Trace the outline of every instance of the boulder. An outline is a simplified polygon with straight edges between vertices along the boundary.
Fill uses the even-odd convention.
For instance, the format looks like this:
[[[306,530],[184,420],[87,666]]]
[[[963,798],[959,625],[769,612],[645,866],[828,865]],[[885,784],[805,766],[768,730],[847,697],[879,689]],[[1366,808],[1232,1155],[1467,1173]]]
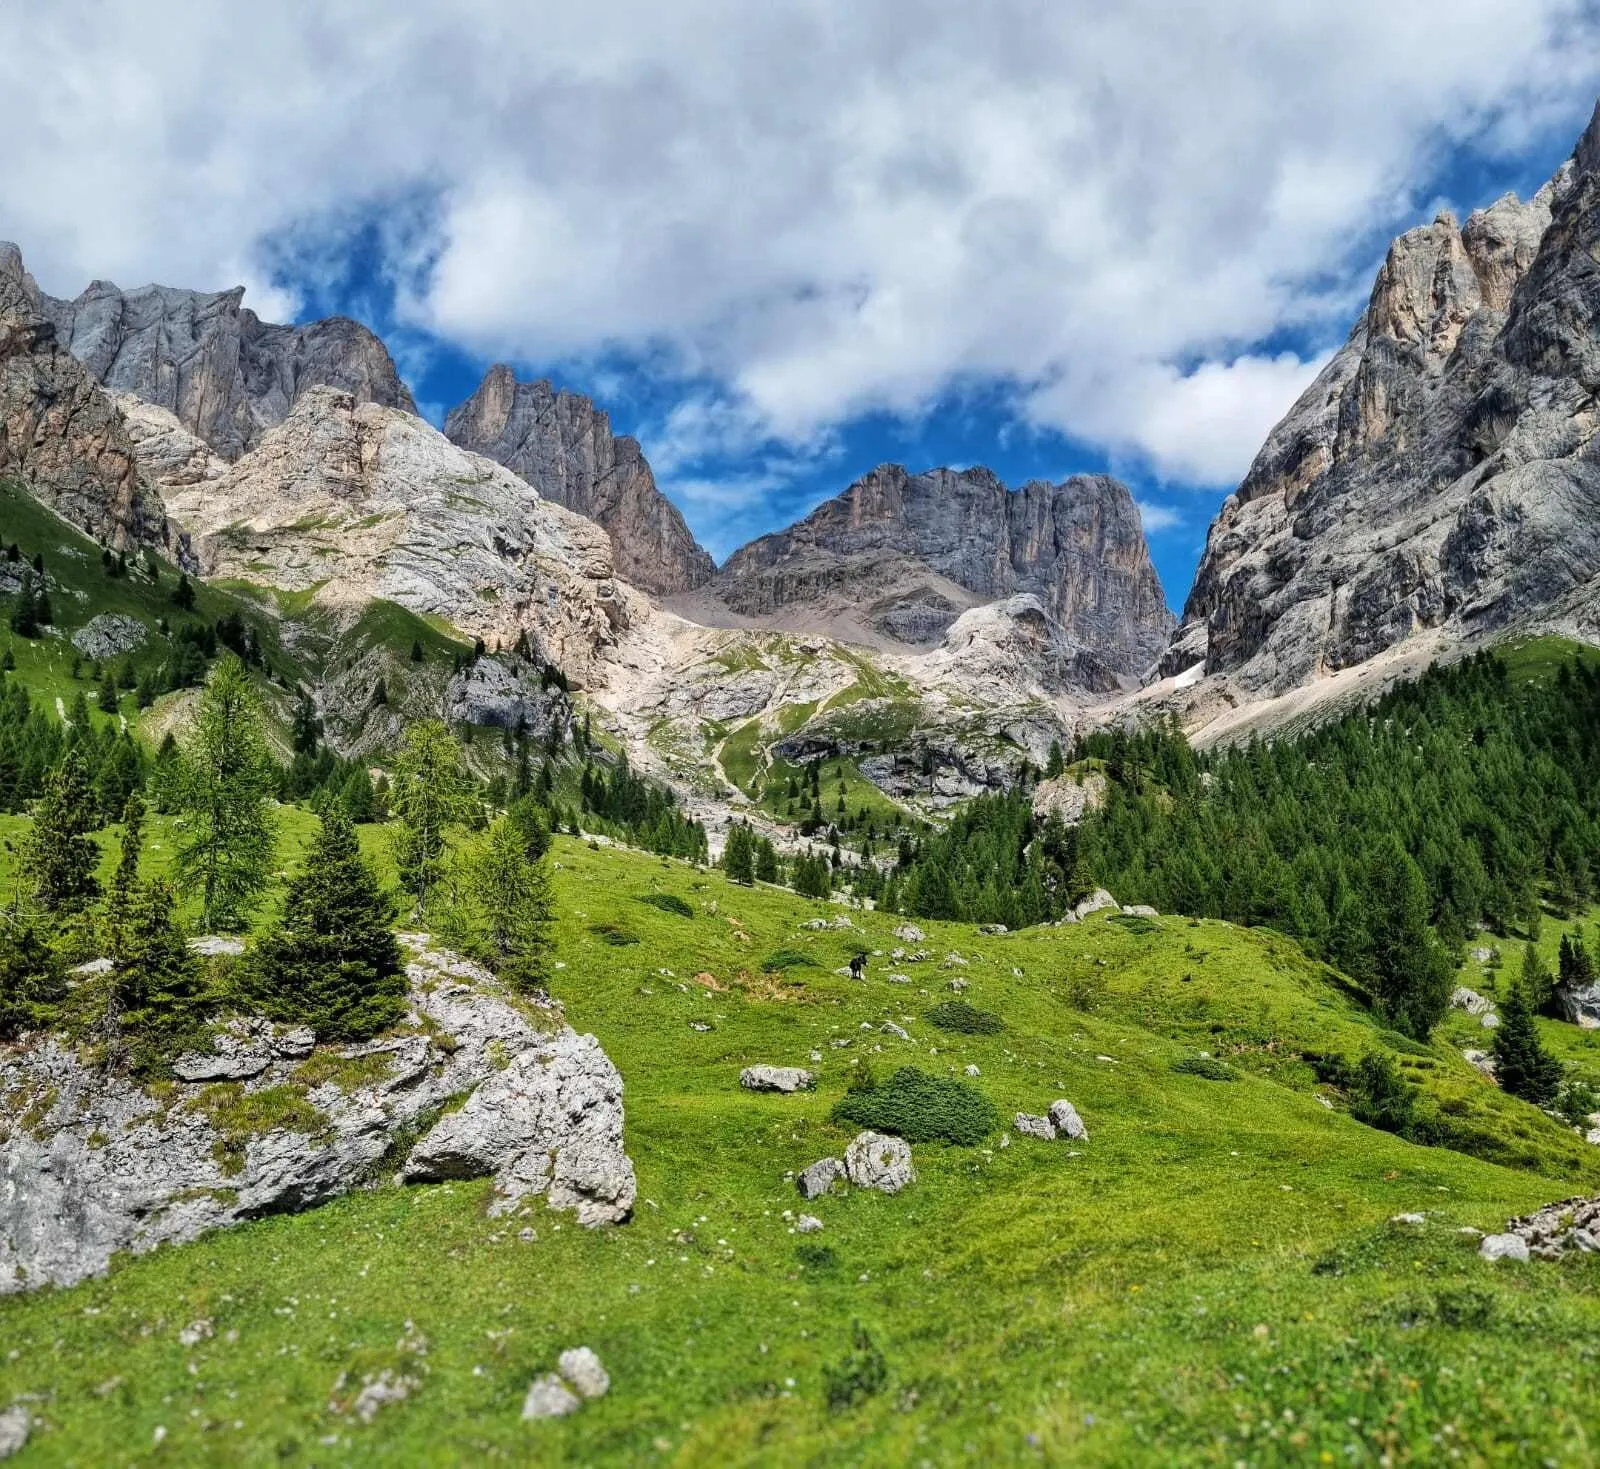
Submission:
[[[816,1084],[813,1073],[803,1068],[765,1065],[757,1065],[742,1069],[740,1076],[740,1086],[752,1091],[791,1093],[812,1088]]]
[[[1515,1233],[1506,1233],[1486,1236],[1480,1244],[1479,1255],[1486,1260],[1509,1259],[1514,1261],[1527,1262],[1530,1258],[1528,1242],[1520,1235]]]
[[[821,1231],[824,1227],[823,1222],[815,1216],[801,1213],[796,1220],[796,1231],[804,1234]]]
[[[27,1408],[21,1405],[15,1405],[0,1414],[0,1459],[5,1459],[19,1452],[26,1445],[32,1429],[32,1418]]]
[[[525,1397],[521,1419],[528,1421],[567,1416],[576,1411],[582,1406],[581,1400],[566,1386],[557,1374],[549,1373],[534,1380]]]
[[[904,923],[893,929],[893,936],[909,944],[919,944],[925,941],[925,933],[917,926],[910,923]]]
[[[1048,1111],[1049,1119],[1059,1134],[1069,1139],[1087,1141],[1089,1136],[1086,1126],[1072,1103],[1064,1099],[1058,1099],[1052,1103]]]
[[[1049,1118],[1019,1112],[1014,1119],[1015,1130],[1020,1134],[1039,1138],[1048,1141],[1054,1141],[1057,1130]]]
[[[1462,1053],[1465,1060],[1483,1075],[1492,1081],[1496,1078],[1495,1060],[1491,1054],[1483,1050],[1472,1048],[1465,1048]]]
[[[910,1041],[911,1037],[904,1028],[894,1022],[886,1021],[879,1026],[880,1033],[891,1035],[902,1040]]]
[[[846,1177],[846,1168],[842,1161],[834,1157],[827,1157],[817,1161],[802,1171],[797,1177],[797,1186],[802,1196],[808,1199],[816,1198],[828,1192],[836,1181]]]
[[[71,640],[75,649],[86,657],[100,661],[108,660],[136,650],[146,642],[149,632],[146,624],[136,617],[119,613],[100,613],[73,634]]]
[[[1154,917],[1159,916],[1157,909],[1147,904],[1133,904],[1121,906],[1121,913],[1126,916]]]
[[[558,1359],[558,1373],[583,1398],[592,1399],[604,1396],[609,1389],[610,1379],[596,1353],[585,1345],[563,1351]]]
[[[1600,1029],[1600,980],[1585,986],[1575,986],[1558,983],[1554,988],[1554,997],[1564,1017],[1568,1022],[1585,1029]]]
[[[244,943],[236,938],[220,935],[202,935],[189,940],[189,947],[195,952],[205,957],[227,956],[234,957],[242,955],[245,949]]]
[[[1073,917],[1079,921],[1093,913],[1108,909],[1118,909],[1119,905],[1113,896],[1104,889],[1097,889],[1079,902],[1072,911]]]
[[[1463,1010],[1470,1015],[1480,1016],[1492,1011],[1493,1001],[1466,986],[1459,986],[1453,991],[1450,998],[1451,1007]]]
[[[897,1193],[915,1180],[910,1145],[900,1138],[863,1130],[847,1147],[845,1157],[845,1170],[850,1182],[857,1187],[876,1189],[890,1194]]]

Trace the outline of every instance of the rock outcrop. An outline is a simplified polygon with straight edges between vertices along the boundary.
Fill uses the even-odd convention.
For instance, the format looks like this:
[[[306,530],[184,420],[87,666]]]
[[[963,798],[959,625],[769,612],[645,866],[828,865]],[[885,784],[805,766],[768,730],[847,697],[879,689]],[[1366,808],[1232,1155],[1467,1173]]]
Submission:
[[[636,439],[612,435],[608,416],[583,395],[555,391],[548,381],[518,382],[509,366],[492,366],[472,396],[449,413],[445,434],[459,446],[497,461],[527,481],[546,499],[599,523],[610,535],[617,572],[631,584],[654,594],[684,593],[710,580],[715,566],[710,556],[695,541],[677,508],[661,493]]]
[[[1572,159],[1526,204],[1509,195],[1460,224],[1447,213],[1395,240],[1349,340],[1275,429],[1216,520],[1164,672],[1174,675],[1203,656],[1207,673],[1226,674],[1245,696],[1273,695],[1372,658],[1424,630],[1443,628],[1453,642],[1490,634],[1531,616],[1565,620],[1579,631],[1600,631],[1600,467],[1594,451],[1600,384],[1600,112],[1599,108]]]
[[[122,414],[86,368],[65,348],[16,247],[0,241],[0,479],[15,479],[44,504],[97,538],[123,549],[137,542],[160,543],[166,528],[161,504],[142,479]]]
[[[1145,672],[1164,648],[1173,623],[1147,550],[1136,507],[1125,486],[1105,476],[1077,476],[1055,485],[1035,480],[1012,492],[988,469],[937,469],[916,475],[897,465],[883,465],[785,531],[760,538],[734,553],[718,574],[712,590],[727,608],[744,618],[770,621],[808,615],[823,629],[902,647],[936,646],[970,608],[1024,594],[1035,600],[1012,609],[1016,618],[1033,618],[1057,632],[1053,654],[1077,686],[1108,690]]]
[[[285,418],[304,392],[317,385],[341,389],[359,401],[415,413],[415,406],[382,342],[365,326],[341,316],[294,327],[265,323],[243,305],[244,287],[208,293],[152,285],[124,292],[109,282],[95,281],[72,302],[40,295],[39,309],[55,326],[57,339],[111,392],[131,395],[171,412],[184,427],[226,459],[236,459]]]
[[[302,393],[286,420],[220,476],[163,480],[170,516],[187,536],[191,557],[204,574],[236,577],[288,591],[312,591],[322,604],[350,606],[381,598],[443,621],[508,650],[526,633],[532,654],[582,681],[630,618],[625,590],[614,579],[607,538],[592,522],[541,499],[525,482],[494,462],[464,451],[415,415],[358,400],[340,389],[317,386]]]
[[[493,1212],[525,1208],[527,1198],[543,1192],[550,1208],[574,1211],[585,1225],[626,1219],[636,1191],[632,1166],[623,1148],[622,1081],[595,1039],[562,1025],[558,1014],[519,1010],[484,971],[409,934],[412,1021],[387,1038],[310,1055],[305,1036],[257,1021],[237,1023],[220,1037],[215,1066],[190,1066],[187,1074],[233,1076],[234,1081],[178,1081],[169,1095],[152,1095],[127,1077],[98,1071],[73,1048],[49,1037],[0,1054],[0,1295],[103,1273],[114,1253],[191,1240],[207,1230],[274,1213],[303,1210],[400,1168],[408,1180],[495,1176]],[[441,1117],[415,1142],[412,1133],[466,1093],[466,1105]],[[233,1119],[277,1114],[280,1125],[261,1127]]]

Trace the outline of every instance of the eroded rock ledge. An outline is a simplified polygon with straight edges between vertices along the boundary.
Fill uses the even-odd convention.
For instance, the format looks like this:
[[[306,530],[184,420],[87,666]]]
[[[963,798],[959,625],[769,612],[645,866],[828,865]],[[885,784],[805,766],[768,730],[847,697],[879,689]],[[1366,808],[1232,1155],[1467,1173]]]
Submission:
[[[126,1077],[104,1073],[55,1036],[0,1053],[0,1294],[75,1282],[103,1272],[118,1251],[142,1252],[248,1219],[314,1207],[354,1188],[391,1181],[494,1176],[497,1214],[527,1209],[536,1194],[590,1226],[626,1220],[635,1198],[635,1171],[623,1148],[622,1079],[596,1039],[562,1024],[558,1009],[519,1008],[481,967],[429,946],[425,935],[408,935],[411,1015],[393,1034],[358,1046],[307,1048],[304,1035],[259,1021],[234,1024],[218,1035],[215,1069],[193,1056],[183,1072],[212,1078],[143,1088]]]

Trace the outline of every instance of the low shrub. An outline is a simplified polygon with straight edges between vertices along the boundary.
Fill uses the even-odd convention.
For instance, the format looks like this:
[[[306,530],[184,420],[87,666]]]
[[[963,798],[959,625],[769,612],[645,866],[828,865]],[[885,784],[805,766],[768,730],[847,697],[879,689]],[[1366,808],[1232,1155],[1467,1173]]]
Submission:
[[[1230,1082],[1236,1079],[1238,1074],[1234,1069],[1216,1058],[1207,1056],[1184,1057],[1173,1063],[1172,1070],[1178,1073],[1198,1076],[1204,1079],[1219,1082]]]
[[[914,1067],[902,1067],[884,1082],[851,1089],[833,1109],[832,1119],[880,1132],[897,1135],[912,1143],[942,1141],[964,1146],[975,1146],[997,1129],[1000,1121],[996,1108],[983,1094],[959,1081],[931,1076]]]
[[[835,1364],[824,1364],[822,1371],[824,1397],[830,1411],[841,1412],[881,1392],[887,1383],[887,1364],[881,1351],[876,1347],[867,1331],[858,1322],[853,1325],[851,1350]]]
[[[926,1012],[926,1018],[933,1024],[944,1031],[965,1034],[993,1034],[1004,1028],[998,1017],[960,1000],[953,1000],[937,1004]]]
[[[666,893],[651,893],[641,897],[639,901],[671,914],[691,920],[694,916],[693,909],[688,902],[674,894]]]
[[[816,961],[808,954],[797,949],[785,948],[774,952],[763,961],[761,966],[762,972],[771,974],[781,972],[791,968],[816,967]]]
[[[614,946],[626,946],[635,945],[640,942],[639,936],[632,931],[610,923],[598,923],[590,926],[590,931],[599,937],[606,944]]]

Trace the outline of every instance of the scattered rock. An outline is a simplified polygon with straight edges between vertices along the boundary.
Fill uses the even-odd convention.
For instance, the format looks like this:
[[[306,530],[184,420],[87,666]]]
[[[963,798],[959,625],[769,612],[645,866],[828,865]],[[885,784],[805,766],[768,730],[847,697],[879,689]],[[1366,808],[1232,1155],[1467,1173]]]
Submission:
[[[1486,1260],[1507,1259],[1524,1262],[1530,1259],[1528,1243],[1520,1235],[1511,1233],[1486,1236],[1482,1241],[1479,1250],[1480,1256]]]
[[[582,1405],[580,1398],[571,1391],[554,1372],[535,1379],[526,1395],[522,1412],[523,1422],[566,1416],[578,1410]]]
[[[293,1027],[274,1036],[272,1042],[274,1053],[281,1058],[292,1059],[302,1059],[310,1055],[315,1048],[316,1038],[314,1030],[310,1026]]]
[[[421,1388],[421,1381],[417,1378],[385,1369],[365,1380],[352,1405],[352,1410],[362,1423],[370,1424],[383,1407],[403,1401]]]
[[[1048,1110],[1049,1119],[1059,1134],[1071,1140],[1088,1140],[1089,1135],[1085,1123],[1071,1102],[1064,1099],[1058,1099],[1052,1103]]]
[[[759,1065],[742,1069],[740,1076],[740,1085],[748,1090],[769,1092],[792,1093],[813,1087],[816,1081],[812,1072],[802,1068]]]
[[[1462,1054],[1465,1060],[1483,1075],[1492,1081],[1496,1075],[1494,1057],[1489,1053],[1478,1049],[1468,1048],[1463,1050]]]
[[[1073,917],[1080,921],[1091,914],[1107,909],[1117,909],[1119,905],[1112,895],[1104,889],[1097,889],[1078,903],[1073,910]]]
[[[101,661],[115,658],[139,648],[147,641],[149,630],[139,618],[119,613],[103,613],[97,615],[71,636],[71,641],[74,647],[87,658]]]
[[[1494,951],[1489,946],[1475,946],[1469,952],[1470,958],[1480,964],[1487,964],[1492,959]],[[1453,995],[1451,1003],[1456,1003]]]
[[[969,988],[969,981],[964,978],[958,976],[950,979],[947,983],[946,988],[952,992],[959,994]]]
[[[1160,915],[1157,909],[1147,904],[1136,904],[1132,905],[1123,905],[1120,912],[1126,916],[1156,917]]]
[[[980,1074],[980,1068],[975,1064],[970,1063],[965,1066],[964,1071],[965,1075],[969,1077],[978,1077]]]
[[[823,1222],[814,1216],[801,1213],[796,1220],[796,1230],[800,1233],[812,1233],[820,1231],[824,1228]]]
[[[893,936],[907,943],[921,944],[925,939],[925,933],[917,926],[910,923],[905,923],[900,925],[893,930]]]
[[[1054,1141],[1057,1130],[1049,1118],[1019,1112],[1014,1119],[1014,1127],[1019,1134],[1035,1137],[1048,1141]]]
[[[558,1360],[558,1373],[582,1398],[593,1399],[606,1395],[611,1381],[596,1352],[585,1346],[563,1350]]]
[[[847,1176],[844,1163],[836,1157],[827,1157],[817,1161],[802,1171],[797,1177],[797,1187],[804,1198],[813,1199],[827,1193],[835,1182]]]
[[[1004,923],[987,923],[979,925],[978,932],[983,935],[990,936],[997,936],[1010,932]]]
[[[1570,1248],[1586,1253],[1600,1253],[1600,1196],[1571,1198],[1550,1204],[1531,1214],[1509,1220],[1506,1234],[1489,1236],[1484,1242],[1485,1258],[1499,1258],[1487,1253],[1489,1245],[1497,1241],[1515,1240],[1521,1243],[1524,1253],[1517,1255],[1512,1247],[1505,1247],[1506,1257],[1525,1259],[1531,1254],[1546,1259],[1558,1259]]]
[[[32,1429],[32,1418],[28,1410],[22,1405],[15,1405],[0,1414],[0,1459],[5,1459],[17,1453],[26,1445]]]
[[[880,1033],[892,1035],[908,1042],[911,1038],[906,1030],[894,1022],[886,1021],[879,1026]]]
[[[191,1347],[214,1337],[214,1323],[209,1319],[202,1318],[191,1323],[178,1332],[178,1340],[182,1346]]]
[[[896,1193],[915,1180],[910,1145],[900,1138],[863,1130],[847,1147],[845,1157],[845,1169],[850,1182],[857,1187],[877,1189],[887,1193]]]
[[[189,940],[189,948],[204,957],[227,956],[239,956],[245,952],[245,944],[237,938],[219,935],[202,935]]]
[[[947,969],[955,967],[968,967],[968,960],[958,953],[952,952],[947,954],[941,965],[941,969]]]
[[[912,982],[910,977],[904,974],[891,972],[887,977],[887,982],[899,985],[908,985]]]
[[[1389,1221],[1392,1226],[1405,1227],[1419,1227],[1425,1224],[1425,1217],[1422,1213],[1412,1212],[1406,1212],[1392,1216]]]
[[[1492,1012],[1487,1012],[1480,1016],[1480,1024],[1483,1029],[1494,1029],[1498,1027],[1499,1023],[1499,1019],[1498,1015]]]
[[[1454,1008],[1461,1009],[1474,1016],[1482,1015],[1492,1010],[1493,1001],[1466,986],[1459,986],[1453,991],[1450,998],[1450,1005]]]

